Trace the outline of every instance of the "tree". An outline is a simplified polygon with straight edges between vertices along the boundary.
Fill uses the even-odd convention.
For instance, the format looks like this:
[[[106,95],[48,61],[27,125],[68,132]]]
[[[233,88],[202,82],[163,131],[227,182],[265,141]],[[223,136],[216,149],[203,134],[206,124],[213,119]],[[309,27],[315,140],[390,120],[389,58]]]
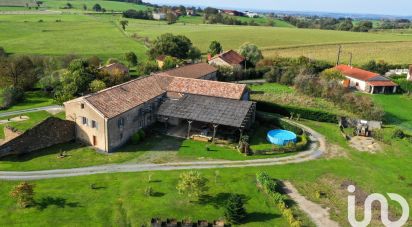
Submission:
[[[148,61],[140,65],[139,70],[142,75],[148,75],[152,73],[152,72],[156,72],[159,71],[159,67],[157,63],[153,61]]]
[[[177,186],[177,190],[178,190],[180,194],[184,194],[188,196],[190,198],[199,198],[200,195],[205,191],[206,191],[206,182],[207,182],[206,178],[202,177],[199,172],[195,171],[188,171],[190,172],[185,172],[180,175],[179,181]]]
[[[273,65],[270,70],[266,73],[264,75],[264,79],[268,82],[279,82],[282,75],[282,70],[279,66],[275,65]]]
[[[64,8],[70,9],[74,8],[73,7],[71,3],[66,3],[66,7]]]
[[[228,221],[233,224],[240,224],[246,218],[247,214],[247,213],[244,207],[244,202],[242,196],[237,194],[232,194],[229,198],[225,208],[225,216],[227,220]]]
[[[2,47],[0,47],[0,58],[5,57],[7,57],[7,54],[4,48]]]
[[[248,43],[244,43],[239,49],[239,53],[246,58],[246,60],[254,65],[258,64],[256,63],[263,59],[263,57],[262,53],[259,49],[255,44]]]
[[[27,56],[15,56],[7,58],[0,58],[0,86],[4,87],[12,85],[13,87],[20,88],[26,90],[32,88],[38,80],[37,75],[36,68],[31,59]]]
[[[345,31],[349,31],[353,29],[353,25],[352,20],[347,19],[341,22],[337,25],[337,30]]]
[[[329,69],[327,69],[323,71],[320,75],[320,78],[325,79],[327,81],[341,81],[345,79],[345,78],[341,72],[340,71],[333,68]]]
[[[24,91],[20,88],[18,88],[11,86],[4,88],[2,93],[1,95],[2,99],[2,103],[1,107],[3,108],[7,108],[11,106],[24,100]]]
[[[162,70],[164,70],[176,68],[176,67],[178,64],[178,62],[176,58],[170,56],[166,56],[164,60],[164,63],[162,67]]]
[[[149,54],[152,58],[153,59],[157,57],[157,56],[164,55],[175,57],[181,59],[186,59],[188,58],[188,54],[192,46],[192,42],[187,37],[180,35],[176,36],[170,33],[168,33],[160,36],[154,41],[149,51]]]
[[[97,12],[101,12],[102,11],[102,7],[100,6],[101,5],[96,3],[92,8],[93,10]]]
[[[34,199],[34,189],[35,185],[34,184],[30,184],[26,182],[23,182],[18,185],[14,187],[12,191],[10,192],[10,196],[17,200],[17,204],[22,208],[25,208],[31,206],[35,204]]]
[[[133,52],[128,52],[125,54],[125,58],[128,63],[129,63],[129,67],[132,66],[136,66],[138,62],[138,60],[136,54]]]
[[[104,89],[106,88],[106,84],[101,80],[96,80],[98,79],[94,80],[90,83],[90,91],[94,93]]]
[[[384,75],[390,70],[390,66],[387,62],[383,61],[380,61],[376,62],[375,60],[371,60],[362,66],[363,69],[374,72],[381,74],[379,75]]]
[[[122,27],[123,30],[125,31],[127,24],[128,26],[128,21],[126,20],[122,20],[119,22]]]
[[[411,95],[412,93],[412,81],[409,81],[405,79],[400,80],[396,81],[400,86],[401,89],[407,93],[407,95]]]
[[[84,95],[85,92],[88,92],[90,83],[96,78],[97,73],[96,68],[90,65],[87,59],[74,59],[69,65],[67,71],[62,75],[61,80],[61,84],[56,90],[55,96],[55,100],[60,103],[69,100],[78,95]]]
[[[176,23],[177,19],[177,17],[174,13],[170,12],[169,11],[166,15],[166,20],[168,24],[172,24]]]
[[[209,47],[209,53],[213,56],[214,56],[221,53],[223,50],[222,45],[217,41],[212,41]]]
[[[92,56],[88,58],[88,62],[90,66],[96,67],[96,68],[100,66],[101,61],[99,57],[95,56]]]
[[[192,46],[189,51],[188,54],[188,58],[192,60],[192,62],[194,62],[199,59],[200,59],[202,54],[201,53],[200,49],[196,47],[194,47]]]
[[[87,10],[87,5],[85,4],[83,4],[83,10]]]

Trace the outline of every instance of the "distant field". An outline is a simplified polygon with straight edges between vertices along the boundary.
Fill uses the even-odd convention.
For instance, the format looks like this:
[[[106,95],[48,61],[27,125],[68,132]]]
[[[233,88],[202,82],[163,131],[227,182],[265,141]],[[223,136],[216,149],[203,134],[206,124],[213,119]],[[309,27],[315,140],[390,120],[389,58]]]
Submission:
[[[395,64],[408,64],[412,63],[411,55],[412,49],[412,42],[373,42],[369,43],[345,44],[343,46],[344,53],[340,56],[343,63],[349,63],[350,59],[350,53],[353,53],[353,63],[358,64],[363,64],[371,60],[384,60],[387,62]],[[282,48],[264,51],[265,57],[271,57],[278,56],[291,57],[306,56],[312,58],[335,62],[337,58],[338,44],[334,44],[332,45],[317,45],[302,47]]]
[[[24,6],[25,7],[27,5],[31,6],[35,6],[36,5],[34,0],[0,0],[0,6],[16,6],[16,7],[20,6]]]
[[[124,2],[93,0],[68,0],[70,1],[62,0],[44,0],[44,4],[43,6],[48,8],[55,9],[59,9],[65,7],[67,3],[70,3],[73,7],[73,9],[78,10],[83,10],[83,5],[86,5],[88,10],[92,10],[92,8],[96,3],[100,4],[102,8],[104,8],[108,11],[124,11],[129,9],[142,10],[147,9],[147,7],[145,6],[129,3]]]
[[[355,47],[354,54],[354,61],[362,62],[369,58],[374,58],[375,54],[371,53],[372,50],[379,54],[378,57],[391,62],[403,62],[407,61],[406,57],[410,52],[407,48],[412,48],[412,37],[407,35],[391,34],[360,33],[307,29],[277,28],[267,27],[237,26],[196,24],[182,23],[171,25],[167,25],[163,22],[159,22],[136,20],[129,20],[128,33],[130,35],[134,33],[153,39],[162,34],[168,32],[176,34],[180,34],[188,36],[193,42],[197,46],[205,53],[211,41],[216,40],[220,41],[225,49],[236,49],[245,42],[251,42],[257,44],[263,50],[266,56],[273,56],[277,54],[289,56],[299,56],[303,54],[308,55],[305,50],[310,54],[319,54],[322,59],[334,61],[337,48],[336,44],[344,43],[345,44],[358,45],[364,48],[359,48]],[[397,41],[410,41],[411,43],[400,43]],[[376,42],[383,44],[377,47]],[[328,49],[322,52],[322,48]],[[380,48],[386,49],[382,52]],[[335,46],[325,46],[326,44]],[[393,42],[391,43],[383,43],[384,42]],[[397,47],[395,50],[393,46]]]
[[[203,24],[203,16],[181,16],[183,17],[179,17],[178,22],[181,23],[201,24]],[[256,23],[263,26],[267,25],[268,21],[268,18],[264,17],[256,18],[243,17],[237,16],[233,18],[235,18],[242,21],[243,22],[249,22],[253,20]],[[284,21],[278,19],[274,19],[275,25],[274,27],[290,27],[290,28],[294,27],[294,26]]]
[[[116,57],[122,57],[125,52],[133,51],[140,55],[140,58],[145,58],[144,54],[146,50],[143,44],[133,40],[122,33],[118,27],[116,20],[110,17],[103,19],[97,17],[84,15],[65,14],[63,15],[0,15],[0,31],[8,31],[6,32],[0,32],[0,46],[4,47],[8,52],[23,54],[58,55],[72,54],[85,55],[96,55],[103,58]],[[43,23],[38,21],[43,19]],[[61,22],[56,22],[56,20],[61,20]]]

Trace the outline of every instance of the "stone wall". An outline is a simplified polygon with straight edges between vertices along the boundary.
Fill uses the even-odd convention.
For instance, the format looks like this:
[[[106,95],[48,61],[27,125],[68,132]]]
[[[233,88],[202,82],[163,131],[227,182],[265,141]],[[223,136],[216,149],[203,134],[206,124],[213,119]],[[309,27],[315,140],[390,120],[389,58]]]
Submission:
[[[6,142],[0,146],[0,158],[8,155],[12,155],[28,153],[32,152],[52,146],[58,144],[69,142],[75,139],[75,123],[71,121],[63,120],[54,117],[50,117],[18,136]]]

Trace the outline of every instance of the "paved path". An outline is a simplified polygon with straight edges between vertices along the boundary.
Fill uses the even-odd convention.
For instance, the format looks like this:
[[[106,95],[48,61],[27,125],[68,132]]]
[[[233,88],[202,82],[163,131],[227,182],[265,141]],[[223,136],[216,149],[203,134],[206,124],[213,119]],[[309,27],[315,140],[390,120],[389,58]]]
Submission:
[[[325,226],[330,227],[339,227],[338,223],[330,219],[329,211],[328,210],[321,207],[320,205],[308,200],[298,192],[296,188],[289,182],[285,180],[284,185],[284,190],[292,200],[296,202],[300,209],[306,213],[313,221],[316,225],[321,227]]]
[[[7,180],[31,180],[55,178],[77,176],[107,173],[132,172],[153,171],[165,171],[172,170],[195,169],[226,168],[261,166],[280,165],[305,162],[316,159],[322,156],[325,151],[325,142],[324,137],[320,134],[305,126],[292,122],[290,122],[303,128],[310,135],[311,143],[309,149],[291,156],[284,157],[241,161],[204,161],[182,162],[159,164],[118,164],[97,166],[69,169],[62,169],[38,171],[21,172],[9,171],[0,171],[0,179]]]
[[[62,110],[63,108],[62,106],[56,105],[52,105],[50,106],[40,107],[36,108],[28,109],[13,111],[6,112],[0,113],[0,117],[3,117],[17,115],[34,112],[42,111],[46,111],[60,109]]]

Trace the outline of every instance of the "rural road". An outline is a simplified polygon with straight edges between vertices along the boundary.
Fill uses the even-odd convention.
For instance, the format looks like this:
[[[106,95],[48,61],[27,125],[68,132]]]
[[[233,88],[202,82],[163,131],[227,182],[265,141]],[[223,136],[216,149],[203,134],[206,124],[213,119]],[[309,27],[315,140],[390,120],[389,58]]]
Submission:
[[[18,115],[28,113],[41,111],[45,111],[59,109],[63,109],[63,107],[58,105],[53,105],[51,106],[40,107],[36,108],[28,109],[13,111],[6,112],[0,113],[0,117],[4,117]]]
[[[308,150],[300,152],[295,155],[285,157],[239,161],[204,161],[182,162],[158,164],[117,164],[68,169],[61,169],[37,171],[23,171],[19,172],[15,171],[0,171],[0,180],[32,180],[56,178],[108,173],[132,172],[153,171],[166,171],[173,170],[196,169],[225,168],[253,167],[260,166],[282,165],[287,164],[304,162],[316,159],[320,157],[324,154],[326,146],[324,136],[305,126],[288,120],[284,120],[303,128],[309,134],[311,141],[312,141]]]

